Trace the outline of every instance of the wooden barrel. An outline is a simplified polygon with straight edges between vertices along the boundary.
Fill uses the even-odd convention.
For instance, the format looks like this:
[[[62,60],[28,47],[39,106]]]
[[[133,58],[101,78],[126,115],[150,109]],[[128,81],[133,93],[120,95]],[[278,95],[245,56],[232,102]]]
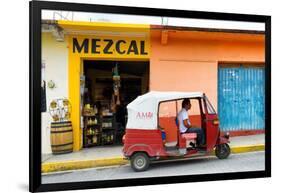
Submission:
[[[73,134],[72,125],[70,121],[64,121],[62,122],[52,122],[51,125],[51,146],[53,154],[59,154],[68,153],[73,151]]]

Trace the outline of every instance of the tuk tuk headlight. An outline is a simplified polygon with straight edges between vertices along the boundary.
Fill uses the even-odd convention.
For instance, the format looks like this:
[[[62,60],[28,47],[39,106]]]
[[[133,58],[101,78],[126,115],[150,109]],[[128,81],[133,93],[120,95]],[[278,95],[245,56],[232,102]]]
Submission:
[[[230,134],[228,133],[230,132],[226,132],[224,136],[226,139],[229,139]]]
[[[220,120],[216,119],[214,120],[213,121],[214,126],[215,125],[219,125],[219,121]]]

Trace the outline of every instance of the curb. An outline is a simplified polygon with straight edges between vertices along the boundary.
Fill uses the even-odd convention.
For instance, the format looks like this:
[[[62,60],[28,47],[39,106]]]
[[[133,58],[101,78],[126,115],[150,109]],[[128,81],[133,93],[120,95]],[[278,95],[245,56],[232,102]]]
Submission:
[[[84,169],[86,168],[101,167],[119,165],[124,165],[129,163],[129,161],[124,159],[125,158],[121,156],[119,157],[108,158],[104,158],[93,160],[79,160],[55,162],[42,163],[41,168],[42,173],[47,173],[63,171],[72,170]],[[259,144],[257,145],[253,145],[241,146],[231,147],[231,154],[244,153],[258,151],[262,151],[266,148],[264,144]]]
[[[121,156],[119,157],[108,158],[104,158],[93,160],[82,160],[55,162],[44,163],[41,165],[41,169],[42,173],[46,173],[62,171],[73,170],[83,169],[87,168],[98,167],[110,166],[117,165],[124,165],[128,163],[128,160],[126,160],[122,157]]]
[[[245,153],[257,151],[264,151],[265,149],[265,145],[263,144],[256,144],[258,145],[253,145],[241,146],[237,146],[231,147],[231,153],[235,154],[238,153]]]

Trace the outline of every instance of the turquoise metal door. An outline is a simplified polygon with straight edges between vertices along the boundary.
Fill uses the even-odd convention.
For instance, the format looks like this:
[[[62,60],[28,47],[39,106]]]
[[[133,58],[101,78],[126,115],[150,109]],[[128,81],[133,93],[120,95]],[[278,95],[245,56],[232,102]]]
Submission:
[[[264,67],[246,67],[242,65],[237,67],[219,67],[218,80],[218,110],[220,122],[220,126],[221,130],[226,131],[251,130],[264,129],[264,119],[265,115],[264,112],[265,96],[264,83],[265,85]]]

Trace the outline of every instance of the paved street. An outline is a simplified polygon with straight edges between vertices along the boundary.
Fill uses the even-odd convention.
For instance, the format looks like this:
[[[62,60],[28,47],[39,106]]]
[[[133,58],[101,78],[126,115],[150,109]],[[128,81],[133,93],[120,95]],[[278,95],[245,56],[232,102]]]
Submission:
[[[180,161],[167,162],[163,162],[151,165],[148,171],[142,172],[135,172],[131,169],[129,165],[101,168],[79,170],[49,174],[44,174],[42,177],[42,184],[48,183],[71,182],[85,181],[104,180],[115,179],[138,178],[148,177],[163,176],[188,175],[195,174],[218,173],[248,171],[265,170],[265,156],[263,151],[260,152],[256,152],[230,155],[228,159],[224,160],[220,160],[215,157],[201,158],[192,159]]]

